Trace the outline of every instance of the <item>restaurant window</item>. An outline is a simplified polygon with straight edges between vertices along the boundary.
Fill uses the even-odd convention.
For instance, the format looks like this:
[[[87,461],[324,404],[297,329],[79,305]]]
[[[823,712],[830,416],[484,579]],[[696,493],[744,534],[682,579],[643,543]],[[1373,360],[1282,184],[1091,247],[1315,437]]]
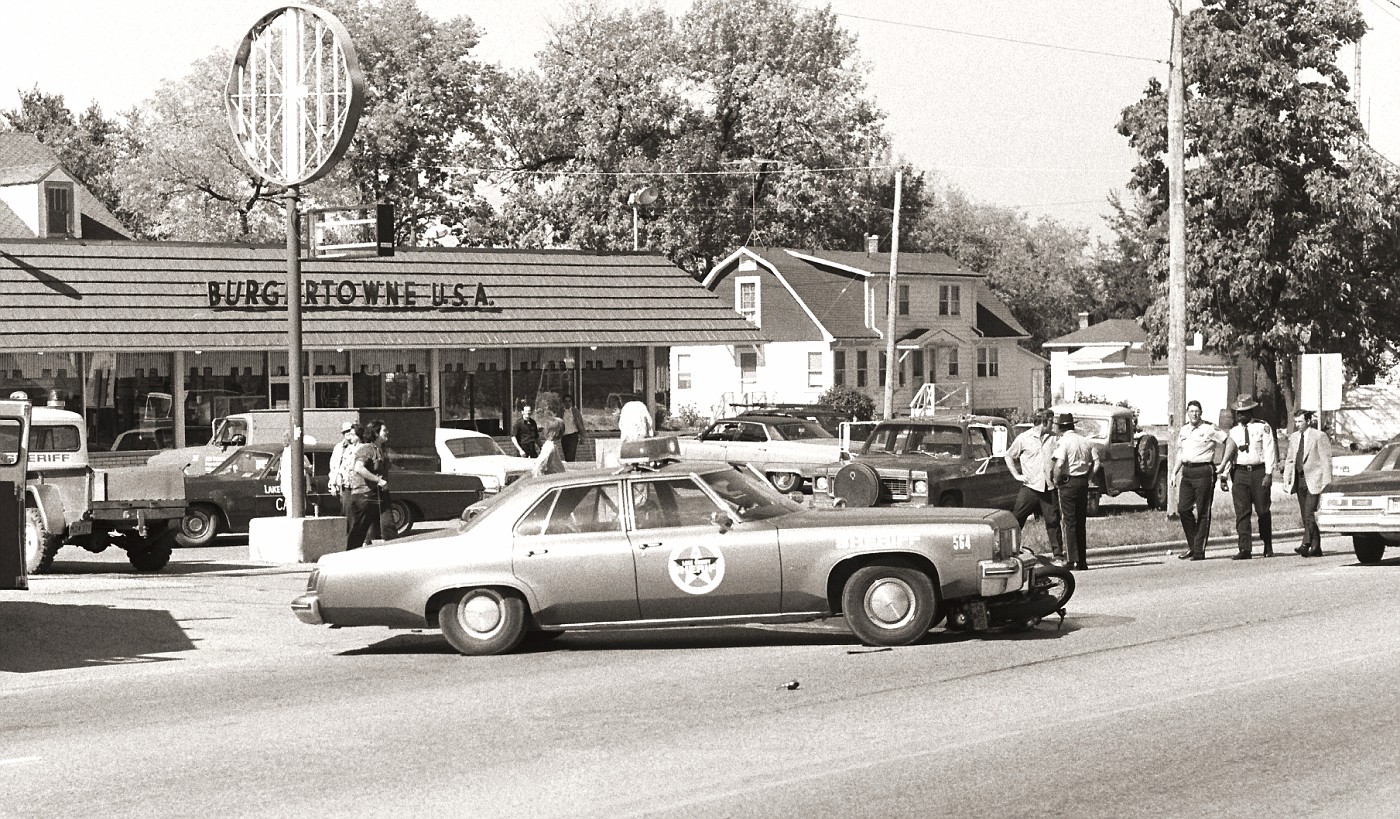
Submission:
[[[960,316],[960,285],[939,285],[939,316]]]
[[[999,348],[980,347],[977,351],[977,377],[994,378],[999,377]]]
[[[430,399],[428,377],[429,353],[425,350],[371,350],[355,352],[353,359],[347,366],[354,369],[349,375],[350,387],[350,407],[427,407]],[[343,381],[346,376],[324,372],[321,378],[329,382]],[[279,363],[273,377],[274,385],[274,399],[278,398],[275,387],[279,377],[285,379]],[[334,398],[331,387],[326,387],[326,398]]]
[[[74,232],[74,193],[72,183],[45,183],[46,213],[46,235],[56,237],[72,236]]]
[[[844,386],[846,382],[846,353],[842,350],[837,350],[833,352],[833,384],[837,386]]]
[[[897,290],[897,294],[898,306],[897,304],[898,315],[905,316],[910,315],[910,290],[909,285],[898,285]]]
[[[184,378],[186,439],[189,444],[202,444],[211,437],[216,420],[230,414],[268,408],[269,402],[266,354],[258,352],[208,351],[199,353],[187,352],[184,358],[186,369]]]
[[[583,365],[579,387],[581,395],[580,408],[587,431],[617,431],[621,406],[631,401],[645,401],[645,349],[641,347],[582,349]],[[521,396],[519,383],[516,396]]]
[[[443,424],[453,428],[470,429],[490,435],[504,435],[507,430],[501,419],[508,412],[509,400],[505,367],[506,355],[504,350],[477,350],[457,348],[440,352],[439,391]]]
[[[822,387],[824,382],[822,370],[823,363],[821,352],[810,352],[807,354],[808,388],[818,388]]]
[[[58,408],[81,413],[82,405],[82,370],[79,353],[29,352],[25,353],[0,353],[0,398],[8,398],[16,392],[23,392],[33,406],[44,406],[52,404]]]
[[[867,372],[868,366],[868,351],[861,350],[856,352],[856,387],[866,387],[868,383],[868,376]]]
[[[124,432],[134,437],[157,430],[173,428],[173,355],[168,353],[92,353],[87,355],[86,402],[86,420],[88,425],[89,449],[95,451],[110,450]]]

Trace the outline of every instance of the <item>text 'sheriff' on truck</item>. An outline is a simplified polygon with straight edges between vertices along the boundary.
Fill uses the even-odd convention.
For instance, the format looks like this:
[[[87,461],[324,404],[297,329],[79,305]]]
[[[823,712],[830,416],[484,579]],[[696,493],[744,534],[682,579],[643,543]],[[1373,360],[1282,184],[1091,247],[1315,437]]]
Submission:
[[[114,545],[124,550],[133,566],[140,571],[159,571],[168,563],[185,509],[184,476],[178,469],[145,466],[93,469],[89,462],[86,424],[80,414],[58,409],[36,406],[32,411],[24,496],[26,569],[30,573],[42,573],[50,567],[57,552],[65,544],[76,545],[95,553]]]

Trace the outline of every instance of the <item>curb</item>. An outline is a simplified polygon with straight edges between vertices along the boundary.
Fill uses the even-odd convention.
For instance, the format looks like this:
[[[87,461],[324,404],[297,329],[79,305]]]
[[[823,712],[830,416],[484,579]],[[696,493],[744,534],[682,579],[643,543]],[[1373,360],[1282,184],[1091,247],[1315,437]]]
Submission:
[[[1159,552],[1169,554],[1187,548],[1185,539],[1141,544],[1130,544],[1115,546],[1093,547],[1086,549],[1086,557],[1095,555],[1108,556],[1147,554]],[[1207,548],[1227,545],[1236,546],[1238,541],[1236,534],[1211,536],[1206,542]],[[1273,540],[1276,545],[1281,540],[1302,536],[1302,528],[1273,532]],[[1255,531],[1253,539],[1258,542],[1258,535]]]

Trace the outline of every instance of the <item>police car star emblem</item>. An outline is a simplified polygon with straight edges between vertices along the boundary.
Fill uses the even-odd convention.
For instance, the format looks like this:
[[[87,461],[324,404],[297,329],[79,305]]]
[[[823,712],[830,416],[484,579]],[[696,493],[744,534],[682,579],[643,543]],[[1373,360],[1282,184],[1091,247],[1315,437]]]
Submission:
[[[699,545],[681,545],[672,550],[669,556],[668,565],[672,582],[682,591],[689,594],[698,595],[706,594],[719,586],[723,579],[725,571],[725,562],[722,553],[716,548]]]

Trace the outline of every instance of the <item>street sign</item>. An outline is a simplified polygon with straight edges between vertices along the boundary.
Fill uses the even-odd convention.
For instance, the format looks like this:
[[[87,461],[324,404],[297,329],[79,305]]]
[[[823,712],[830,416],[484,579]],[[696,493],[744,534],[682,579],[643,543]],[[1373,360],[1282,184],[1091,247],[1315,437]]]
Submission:
[[[1300,387],[1299,404],[1300,408],[1316,411],[1335,411],[1341,408],[1344,377],[1341,354],[1304,354],[1300,356]]]
[[[249,30],[236,51],[225,94],[226,109],[235,140],[253,171],[274,184],[292,187],[319,179],[343,156],[354,134],[364,101],[364,80],[355,49],[344,26],[330,12],[307,6],[287,4],[263,16]]]
[[[310,209],[304,212],[307,222],[307,243],[310,258],[335,258],[390,257],[394,255],[394,209],[391,204],[380,203],[375,205]]]

